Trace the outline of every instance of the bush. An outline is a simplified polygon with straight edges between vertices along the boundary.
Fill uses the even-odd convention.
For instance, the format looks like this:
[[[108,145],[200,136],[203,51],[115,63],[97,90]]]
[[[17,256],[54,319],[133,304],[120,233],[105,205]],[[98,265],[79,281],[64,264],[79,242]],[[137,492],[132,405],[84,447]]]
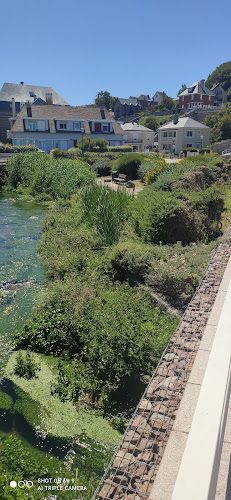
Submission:
[[[29,351],[28,350],[25,354],[21,352],[18,353],[16,359],[16,364],[14,368],[14,372],[17,376],[25,378],[29,380],[30,379],[35,377],[36,375],[36,371],[40,370],[39,366],[31,355]]]
[[[10,144],[5,144],[0,142],[0,153],[21,153],[34,151],[38,151],[38,149],[36,146],[32,145],[19,146]]]
[[[199,150],[199,154],[202,155],[206,153],[208,153],[209,154],[211,150],[209,149],[211,148],[202,148]]]
[[[109,176],[111,173],[111,166],[112,162],[106,158],[98,158],[100,159],[96,159],[92,165],[93,170],[95,171],[98,177],[103,176]]]
[[[105,139],[92,139],[89,137],[84,137],[83,140],[81,139],[78,140],[78,148],[81,150],[92,152],[106,152],[108,148],[108,141]]]
[[[162,171],[169,168],[169,164],[162,158],[158,156],[153,156],[150,158],[144,158],[144,159],[140,166],[138,170],[138,174],[141,179],[143,180],[146,185],[152,184],[156,179]]]
[[[68,158],[72,159],[74,158],[78,158],[82,153],[81,149],[77,148],[71,148],[68,150],[61,150],[57,148],[54,149],[50,151],[50,156],[52,159],[63,158]]]
[[[122,153],[132,152],[132,147],[128,146],[109,146],[108,149],[109,152],[124,152]]]
[[[48,196],[52,199],[63,198],[68,198],[81,186],[91,184],[94,180],[95,174],[86,163],[80,160],[62,159],[51,159],[48,155],[40,153],[27,153],[26,155],[20,154],[11,158],[7,163],[8,183],[11,188],[17,188],[21,185],[29,189],[30,193],[35,196]]]
[[[118,159],[114,164],[114,165],[113,169],[118,171],[118,173],[122,173],[126,175],[131,179],[136,179],[138,176],[138,169],[141,164],[141,163],[143,156],[137,153],[131,153],[129,154],[125,154]]]
[[[127,209],[130,198],[124,189],[119,189],[115,191],[108,187],[105,187],[94,185],[83,190],[81,198],[83,212],[84,214],[84,219],[88,221],[89,225],[96,226],[103,238],[104,244],[109,245],[117,241],[127,213]]]

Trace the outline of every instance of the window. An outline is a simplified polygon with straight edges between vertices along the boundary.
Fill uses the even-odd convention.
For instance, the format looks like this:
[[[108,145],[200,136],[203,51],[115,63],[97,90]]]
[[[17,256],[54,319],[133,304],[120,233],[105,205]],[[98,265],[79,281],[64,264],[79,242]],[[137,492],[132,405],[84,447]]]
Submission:
[[[176,136],[176,132],[174,130],[173,135],[175,138]]]
[[[103,124],[103,132],[108,132],[108,124],[104,123]]]
[[[192,146],[192,144],[186,144],[187,149],[188,148],[191,148]]]
[[[182,96],[182,101],[184,101],[184,96]]]
[[[81,130],[81,122],[74,122],[73,125],[73,129],[76,130]]]
[[[197,149],[200,149],[201,148],[201,144],[199,143],[197,143]]]
[[[67,126],[66,122],[60,122],[60,130],[66,129],[67,127]]]
[[[192,101],[194,97],[192,93],[191,98]]]
[[[193,136],[193,132],[191,131],[187,131],[187,137],[192,137]]]
[[[199,129],[198,131],[198,135],[201,135],[201,131]]]
[[[28,124],[28,130],[31,131],[36,131],[36,122],[34,121],[29,121]]]
[[[168,133],[166,132],[164,132],[163,136],[164,138],[168,137]]]

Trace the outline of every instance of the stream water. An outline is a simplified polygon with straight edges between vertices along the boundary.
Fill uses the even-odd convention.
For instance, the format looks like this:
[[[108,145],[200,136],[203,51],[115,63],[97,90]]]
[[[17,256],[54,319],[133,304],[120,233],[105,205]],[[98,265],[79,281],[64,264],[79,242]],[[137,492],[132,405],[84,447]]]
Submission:
[[[0,438],[1,444],[0,475],[0,488],[3,487],[4,494],[0,492],[0,498],[5,500],[26,498],[35,500],[40,499],[52,500],[67,499],[90,499],[97,480],[101,477],[119,436],[101,417],[85,413],[82,431],[76,432],[82,417],[69,402],[63,404],[59,401],[52,417],[56,423],[58,413],[62,428],[68,427],[68,419],[74,418],[73,431],[66,434],[59,430],[56,436],[43,431],[40,420],[37,426],[32,422],[42,414],[49,414],[49,403],[46,408],[33,391],[29,394],[22,382],[14,383],[12,376],[6,377],[7,367],[11,360],[11,336],[14,331],[21,328],[30,316],[37,299],[39,290],[44,286],[45,280],[44,271],[37,251],[41,234],[41,225],[47,209],[38,204],[27,201],[14,199],[0,194],[0,380]],[[110,447],[99,435],[99,429],[107,424],[106,430],[110,435]],[[25,478],[33,483],[33,488],[22,489],[22,482]],[[74,490],[63,490],[65,484],[58,485],[58,480],[66,481]],[[76,490],[79,484],[87,485],[86,491]],[[15,489],[10,486],[12,479],[16,484]],[[49,366],[49,358],[44,357]],[[37,382],[30,381],[35,387]],[[112,445],[112,433],[115,444]],[[51,397],[48,389],[47,398]],[[96,429],[91,431],[93,424]]]
[[[9,351],[9,344],[11,337],[11,333],[22,326],[29,317],[39,291],[44,283],[44,271],[37,250],[39,241],[41,234],[41,224],[46,210],[39,205],[34,203],[23,201],[18,201],[13,198],[1,196],[0,196],[0,290],[1,295],[0,304],[0,347],[1,369],[7,359]]]

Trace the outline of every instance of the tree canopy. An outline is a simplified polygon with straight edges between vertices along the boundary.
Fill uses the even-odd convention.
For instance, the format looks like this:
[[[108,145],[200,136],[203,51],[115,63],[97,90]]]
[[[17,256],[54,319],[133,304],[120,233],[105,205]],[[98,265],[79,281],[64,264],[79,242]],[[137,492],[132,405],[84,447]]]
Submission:
[[[186,84],[182,84],[182,85],[177,94],[178,97],[183,91],[187,89],[187,88]]]
[[[115,98],[111,96],[111,94],[107,91],[102,91],[98,92],[94,101],[97,106],[103,106],[108,110],[113,108],[115,100]]]
[[[213,84],[219,82],[225,91],[227,91],[230,87],[231,89],[231,61],[228,62],[224,63],[223,63],[216,68],[208,77],[206,82],[206,86],[210,88],[211,88]]]

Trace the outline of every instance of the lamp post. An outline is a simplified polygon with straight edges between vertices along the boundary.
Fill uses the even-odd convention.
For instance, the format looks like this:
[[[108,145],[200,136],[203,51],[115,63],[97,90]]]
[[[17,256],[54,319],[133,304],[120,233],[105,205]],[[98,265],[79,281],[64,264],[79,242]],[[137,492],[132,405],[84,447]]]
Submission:
[[[84,155],[84,147],[83,140],[84,128],[81,128],[82,140],[82,158]]]

